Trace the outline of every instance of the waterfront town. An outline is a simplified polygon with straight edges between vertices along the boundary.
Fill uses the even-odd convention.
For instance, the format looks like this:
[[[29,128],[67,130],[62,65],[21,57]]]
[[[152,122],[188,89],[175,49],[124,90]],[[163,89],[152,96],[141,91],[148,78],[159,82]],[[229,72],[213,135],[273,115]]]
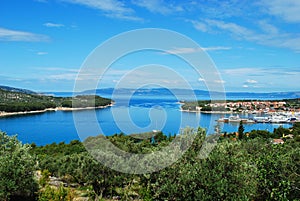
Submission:
[[[206,105],[212,108],[221,108],[221,107],[226,108],[226,110],[231,112],[235,112],[254,113],[252,114],[259,113],[265,113],[286,112],[300,112],[300,107],[297,106],[299,105],[291,105],[286,101],[239,101],[237,102],[216,103],[207,104],[209,105]],[[199,107],[196,109],[201,110],[201,106],[199,109]]]
[[[241,121],[244,123],[292,123],[300,121],[300,108],[299,99],[291,99],[287,100],[283,100],[265,101],[261,100],[251,101],[239,101],[217,102],[200,101],[196,102],[185,102],[182,106],[182,110],[188,112],[216,113],[225,114],[233,114],[228,117],[223,117],[218,120],[220,122],[228,123],[228,122],[232,123],[236,122],[237,123]],[[240,118],[239,114],[253,114],[254,118]]]

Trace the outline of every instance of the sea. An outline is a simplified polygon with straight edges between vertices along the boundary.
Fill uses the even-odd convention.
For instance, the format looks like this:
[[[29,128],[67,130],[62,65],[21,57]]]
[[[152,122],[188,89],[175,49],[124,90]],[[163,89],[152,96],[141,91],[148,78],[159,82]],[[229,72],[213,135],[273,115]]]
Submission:
[[[78,140],[82,141],[91,136],[95,136],[101,134],[108,136],[121,133],[128,134],[135,134],[157,130],[161,131],[166,135],[176,135],[181,133],[184,128],[189,127],[196,128],[200,127],[205,128],[208,134],[214,133],[216,125],[220,126],[222,132],[237,132],[239,123],[218,123],[216,120],[222,117],[231,115],[229,114],[207,114],[181,111],[179,101],[185,100],[189,100],[189,96],[181,96],[180,100],[171,94],[164,94],[162,95],[155,93],[148,95],[144,93],[136,93],[129,97],[122,95],[114,97],[115,104],[111,107],[93,110],[69,111],[50,111],[44,113],[2,117],[0,119],[0,130],[10,135],[17,135],[17,138],[24,143],[34,143],[38,145],[43,145],[63,142],[68,143],[73,140]],[[255,99],[264,100],[296,98],[288,94],[284,95],[274,94],[272,96],[269,94],[238,94],[227,94],[226,99],[231,100],[257,100]],[[244,124],[245,131],[258,130],[263,130],[272,131],[280,126],[287,128],[291,127],[291,124],[280,124],[258,123],[256,124]],[[64,97],[74,95],[70,92],[49,92],[48,94]],[[206,100],[210,98],[205,95],[197,95],[197,99],[202,100]],[[257,114],[246,114],[239,117],[252,118]],[[98,95],[110,98],[112,94],[98,93]]]

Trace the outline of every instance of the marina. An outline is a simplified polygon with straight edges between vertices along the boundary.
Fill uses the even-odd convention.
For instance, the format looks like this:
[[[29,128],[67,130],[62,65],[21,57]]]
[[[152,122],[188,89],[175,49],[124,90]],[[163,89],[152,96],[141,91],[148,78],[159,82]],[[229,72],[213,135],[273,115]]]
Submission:
[[[254,116],[250,118],[241,118],[238,114],[236,115],[231,115],[228,117],[222,117],[216,120],[217,122],[230,123],[239,123],[241,122],[245,124],[263,123],[282,124],[291,124],[296,122],[300,122],[300,115],[298,112],[297,114],[293,113],[276,113],[272,114],[266,114],[263,116]]]

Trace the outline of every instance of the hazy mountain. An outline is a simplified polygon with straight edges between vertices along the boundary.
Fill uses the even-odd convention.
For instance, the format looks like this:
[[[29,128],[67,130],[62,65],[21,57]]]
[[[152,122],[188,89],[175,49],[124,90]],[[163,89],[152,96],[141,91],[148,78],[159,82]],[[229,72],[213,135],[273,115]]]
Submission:
[[[16,92],[28,94],[39,94],[35,92],[30,90],[18,88],[7,86],[1,86],[0,84],[0,89],[11,92]]]
[[[211,92],[204,90],[195,90],[193,91],[189,89],[176,89],[154,88],[144,88],[136,89],[120,88],[116,89],[112,88],[103,88],[105,89],[87,90],[77,94],[96,94],[101,96],[110,97],[114,93],[118,95],[126,95],[134,93],[134,95],[139,96],[156,96],[173,95],[171,94],[180,95],[186,95],[188,96],[193,93],[198,97],[210,97],[211,94],[217,95],[217,96],[222,94],[219,92]],[[226,92],[227,99],[256,99],[254,98],[261,99],[277,99],[296,98],[300,98],[300,91],[296,92],[268,92],[264,93],[248,92]],[[28,94],[40,94],[30,90],[17,88],[6,86],[0,86],[0,89],[13,92],[18,92]],[[71,92],[48,92],[42,94],[49,95],[49,94],[57,96],[64,96],[65,93],[69,96],[75,95]]]
[[[133,91],[135,95],[153,96],[158,95],[170,95],[174,94],[179,95],[189,95],[193,93],[197,96],[206,96],[208,97],[213,94],[217,96],[223,94],[220,92],[211,92],[204,90],[194,90],[194,91],[187,89],[172,89],[158,88],[154,88],[148,89],[150,88],[132,89],[122,88],[116,89],[110,88],[106,88],[104,89],[88,90],[81,93],[86,94],[93,94],[93,93],[105,95],[110,95],[114,93],[120,95],[124,94],[124,95],[133,93]],[[291,98],[299,98],[300,96],[300,92],[268,92],[264,93],[248,92],[226,92],[226,97],[234,98],[234,97],[243,99],[246,98],[268,98],[272,99],[276,98],[280,99]]]

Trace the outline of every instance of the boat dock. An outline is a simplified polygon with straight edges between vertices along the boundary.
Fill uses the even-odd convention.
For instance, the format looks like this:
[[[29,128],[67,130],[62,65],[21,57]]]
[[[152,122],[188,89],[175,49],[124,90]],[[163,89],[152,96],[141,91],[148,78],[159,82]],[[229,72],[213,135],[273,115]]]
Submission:
[[[276,114],[272,115],[263,117],[243,118],[240,118],[239,115],[235,115],[237,116],[232,115],[228,117],[223,117],[215,121],[226,123],[240,123],[242,120],[242,123],[246,124],[261,123],[281,123],[279,124],[285,123],[289,123],[289,124],[293,123],[300,122],[300,118],[295,116],[291,116],[284,114]]]

